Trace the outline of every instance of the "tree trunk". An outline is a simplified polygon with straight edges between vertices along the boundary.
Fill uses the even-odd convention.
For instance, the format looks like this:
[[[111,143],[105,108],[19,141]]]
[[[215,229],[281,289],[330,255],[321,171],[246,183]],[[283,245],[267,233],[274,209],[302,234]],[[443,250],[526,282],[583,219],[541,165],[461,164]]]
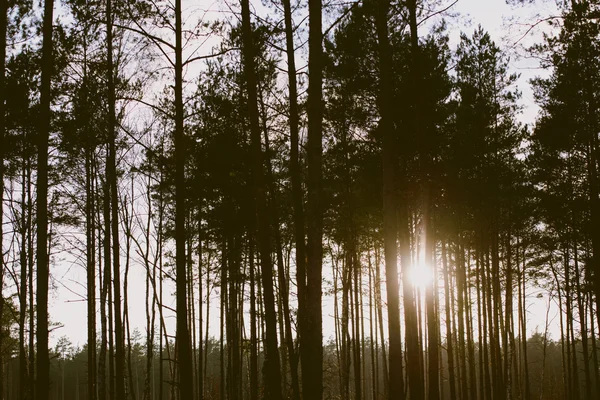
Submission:
[[[433,231],[430,227],[431,223],[430,206],[431,201],[429,167],[429,156],[426,152],[426,148],[423,144],[424,132],[421,131],[421,123],[420,119],[421,107],[420,81],[421,77],[420,53],[418,40],[417,9],[417,0],[409,0],[407,4],[409,15],[409,20],[411,44],[411,73],[414,87],[413,128],[413,134],[418,139],[421,154],[419,155],[422,178],[422,184],[421,193],[423,206],[422,219],[424,257],[426,266],[432,269],[432,276],[434,276],[435,265],[432,261],[433,252],[435,248],[435,243],[433,239]],[[435,283],[433,279],[426,287],[425,292],[428,346],[427,350],[428,358],[428,400],[439,400],[439,353],[437,312],[435,306]]]
[[[291,314],[289,304],[289,293],[284,265],[281,235],[279,225],[279,214],[275,179],[272,170],[270,154],[271,151],[266,121],[266,113],[264,109],[264,103],[260,95],[265,145],[268,185],[270,196],[269,208],[273,219],[271,227],[275,239],[278,282],[282,317],[284,328],[280,329],[283,337],[281,342],[285,342],[289,360],[293,400],[300,400],[300,391],[298,375],[298,363],[292,335],[291,322]]]
[[[418,331],[419,325],[414,289],[409,280],[408,275],[411,263],[410,258],[410,233],[408,223],[408,210],[404,205],[399,219],[400,223],[400,235],[401,261],[402,265],[405,324],[405,335],[407,346],[407,370],[410,399],[423,400],[425,396],[423,377],[423,364]],[[392,377],[390,374],[390,387]]]
[[[385,345],[383,312],[382,307],[381,283],[380,264],[381,258],[379,250],[375,249],[375,274],[376,290],[377,312],[377,316],[379,327],[379,331],[381,343],[382,360],[383,368],[383,376],[384,398],[388,398],[389,388],[388,360]],[[404,379],[401,373],[402,379]]]
[[[158,334],[159,338],[159,400],[163,400],[164,392],[164,380],[163,347],[166,346],[168,350],[168,341],[166,340],[166,329],[164,329],[165,334],[163,339],[161,328],[165,328],[164,324],[163,309],[163,234],[164,210],[165,206],[164,201],[164,196],[162,191],[160,191],[158,201],[158,216],[157,249],[159,272],[159,291],[158,300],[160,325]],[[160,167],[160,172],[159,183],[162,184],[164,180],[164,166],[161,162]],[[161,140],[161,154],[164,154],[164,141]],[[166,343],[162,344],[164,339]]]
[[[40,400],[48,400],[50,387],[50,365],[48,343],[48,307],[49,275],[48,238],[48,160],[49,138],[51,127],[51,80],[53,68],[53,44],[52,40],[53,26],[53,10],[54,4],[53,0],[44,0],[42,59],[41,63],[40,112],[38,138],[38,146],[37,197],[37,286],[36,294],[37,312],[37,365],[36,397]]]
[[[444,270],[444,284],[446,327],[446,340],[448,364],[448,377],[450,392],[450,400],[456,400],[457,397],[456,392],[456,384],[454,364],[454,344],[452,332],[452,326],[451,322],[453,317],[454,311],[451,306],[450,297],[450,286],[451,278],[447,256],[446,245],[443,240],[441,246],[443,268]],[[479,352],[481,355],[481,348]]]
[[[275,301],[273,285],[273,274],[271,260],[271,247],[269,230],[270,224],[267,206],[263,167],[263,159],[259,121],[257,89],[257,81],[255,69],[255,52],[252,40],[252,33],[249,4],[248,0],[241,0],[242,20],[243,60],[248,99],[248,115],[250,122],[252,162],[252,173],[255,207],[256,207],[258,239],[259,244],[266,326],[265,349],[265,372],[266,376],[265,389],[265,395],[267,399],[278,400],[282,398],[281,377],[277,335],[277,320],[275,310]]]
[[[19,302],[19,393],[20,399],[29,399],[28,389],[30,386],[28,380],[25,334],[25,328],[27,304],[27,289],[28,285],[27,278],[27,272],[28,268],[27,261],[27,237],[26,200],[26,179],[25,152],[24,150],[22,155],[21,190],[21,199],[20,232],[21,236],[20,251],[20,282],[18,286]]]
[[[198,219],[198,314],[199,312],[198,321],[198,366],[197,371],[198,389],[197,398],[200,400],[204,400],[204,385],[203,362],[203,348],[208,345],[206,341],[203,345],[203,328],[202,324],[203,318],[203,289],[202,270],[204,266],[203,257],[203,249],[202,242],[203,238],[202,221],[202,207],[200,204],[198,211],[199,216]],[[207,296],[209,292],[209,288],[207,286]],[[208,276],[208,265],[206,272]]]
[[[184,400],[193,399],[193,367],[190,343],[190,335],[188,326],[187,295],[186,279],[187,275],[186,241],[185,220],[187,213],[185,186],[185,168],[187,156],[184,141],[183,73],[182,52],[182,11],[181,0],[175,0],[175,107],[175,129],[174,133],[175,161],[175,230],[176,252],[176,309],[177,329],[176,333],[179,386],[179,399]]]
[[[112,248],[113,278],[114,313],[115,355],[115,378],[116,400],[125,400],[125,367],[124,340],[121,307],[120,260],[119,224],[116,161],[116,93],[114,77],[115,69],[113,61],[113,29],[112,0],[106,0],[106,15],[107,25],[106,29],[107,53],[107,63],[108,121],[108,134],[109,142],[106,169],[107,183],[109,187],[110,199],[110,213]]]
[[[106,368],[108,340],[107,335],[107,324],[108,326],[107,316],[108,286],[110,281],[110,250],[108,246],[108,239],[107,234],[110,230],[106,227],[107,217],[109,213],[108,206],[108,199],[106,193],[106,185],[104,189],[105,195],[103,201],[104,229],[104,235],[98,234],[99,241],[98,246],[103,248],[103,253],[99,251],[99,271],[100,297],[100,316],[101,344],[99,356],[98,371],[98,392],[99,400],[106,400],[107,396],[107,383]],[[102,262],[104,262],[104,271],[102,271]],[[108,378],[110,381],[110,374]],[[100,226],[97,228],[100,230]]]
[[[290,177],[292,189],[293,214],[296,260],[296,275],[298,306],[298,321],[297,336],[302,342],[303,330],[306,324],[306,252],[303,199],[301,184],[301,178],[299,162],[299,120],[296,67],[295,60],[295,50],[293,37],[294,31],[290,0],[283,0],[286,43],[287,66],[289,95],[290,156]],[[298,370],[298,355],[290,352],[290,359],[292,374]]]
[[[96,279],[95,267],[96,265],[94,212],[95,206],[93,188],[91,143],[87,142],[85,153],[86,189],[86,256],[87,278],[87,306],[88,342],[88,398],[91,400],[96,400],[96,383],[97,379],[96,356]],[[88,141],[92,139],[88,136]]]
[[[375,17],[378,41],[379,60],[378,61],[380,77],[379,97],[380,129],[382,136],[383,182],[383,220],[384,248],[387,300],[388,305],[389,361],[388,395],[390,400],[403,398],[404,394],[400,316],[397,252],[398,247],[397,240],[398,231],[397,222],[396,169],[397,158],[396,153],[396,134],[393,121],[392,63],[392,58],[388,30],[388,16],[390,5],[389,0],[379,0]],[[417,326],[407,324],[406,344],[412,336],[407,333]],[[412,374],[409,374],[409,382],[411,391],[418,386],[410,382]],[[404,262],[401,267],[407,268]]]
[[[254,247],[252,231],[251,233],[250,231],[248,241],[248,251],[250,275],[250,325],[251,323],[250,341],[250,400],[258,400],[258,364],[257,331],[257,317],[256,304],[255,281]]]
[[[464,288],[467,284],[465,276],[462,247],[461,242],[462,238],[460,234],[458,234],[456,239],[454,256],[456,271],[456,289],[458,313],[458,336],[456,340],[458,344],[459,368],[460,395],[459,398],[467,398],[469,392],[468,388],[467,367],[466,368],[467,361],[465,339],[465,303]],[[483,287],[485,287],[485,283],[484,281]],[[485,332],[485,326],[483,331]]]
[[[0,3],[0,193],[4,193],[4,157],[6,121],[5,116],[5,74],[7,35],[8,11],[9,1],[3,0]],[[4,298],[3,294],[4,280],[4,259],[0,256],[0,321],[4,321]],[[0,352],[0,400],[4,400],[4,358],[2,352]],[[0,199],[0,253],[3,253],[3,222],[4,204],[3,199]],[[0,335],[0,349],[2,349],[4,344],[2,335]],[[34,335],[31,331],[29,335]],[[46,3],[52,3],[50,0]]]
[[[308,200],[307,205],[307,263],[306,274],[307,278],[305,326],[303,330],[302,347],[302,366],[304,399],[319,400],[323,398],[323,356],[322,333],[322,269],[323,247],[322,243],[323,229],[323,211],[321,202],[322,158],[322,127],[323,113],[322,90],[323,65],[322,46],[322,17],[321,0],[308,0],[309,19],[308,94],[307,114],[308,118],[307,159],[308,176],[307,183]]]
[[[35,369],[35,320],[34,281],[33,277],[35,265],[33,232],[33,213],[34,203],[32,193],[32,161],[30,156],[27,162],[27,192],[28,204],[27,219],[28,233],[27,237],[28,245],[28,259],[29,311],[29,375],[28,379],[31,384],[30,389],[30,398],[35,398]]]

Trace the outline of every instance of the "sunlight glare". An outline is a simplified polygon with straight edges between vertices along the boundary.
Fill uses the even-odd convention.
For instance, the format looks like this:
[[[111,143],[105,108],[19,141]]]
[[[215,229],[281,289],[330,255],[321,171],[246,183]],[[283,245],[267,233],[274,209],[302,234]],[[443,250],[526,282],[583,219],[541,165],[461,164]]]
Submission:
[[[409,270],[409,274],[408,278],[412,285],[418,288],[425,289],[433,280],[433,275],[431,267],[423,262],[419,262]]]

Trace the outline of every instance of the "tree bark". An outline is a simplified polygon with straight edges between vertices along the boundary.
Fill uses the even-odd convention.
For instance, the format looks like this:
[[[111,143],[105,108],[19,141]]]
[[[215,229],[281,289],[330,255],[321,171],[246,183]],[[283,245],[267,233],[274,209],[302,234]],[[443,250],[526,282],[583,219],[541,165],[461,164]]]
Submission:
[[[323,211],[321,202],[322,182],[322,155],[323,151],[322,136],[323,107],[322,94],[323,60],[322,49],[322,15],[321,0],[308,0],[309,20],[309,46],[308,67],[309,71],[307,115],[308,119],[307,160],[308,175],[307,184],[308,199],[307,206],[307,257],[306,274],[307,278],[305,326],[302,347],[302,366],[304,399],[319,400],[323,398],[323,356],[322,333],[322,269],[323,247],[322,243],[323,229]]]
[[[450,292],[451,276],[447,257],[446,244],[443,240],[441,246],[443,268],[444,270],[444,283],[446,327],[446,340],[448,364],[448,377],[450,393],[450,400],[456,400],[457,397],[456,392],[456,383],[454,363],[454,343],[452,331],[452,320],[454,313],[450,300]],[[481,354],[481,349],[479,353]]]
[[[48,307],[49,275],[48,238],[48,160],[49,138],[51,127],[51,80],[53,68],[53,43],[52,39],[53,27],[53,10],[54,4],[53,0],[44,0],[42,59],[41,84],[40,91],[40,111],[38,141],[37,202],[37,287],[36,293],[37,313],[37,366],[36,395],[39,400],[48,400],[50,387],[50,365],[48,343]]]
[[[113,25],[112,0],[106,0],[106,26],[107,60],[108,128],[108,134],[109,142],[106,169],[107,182],[109,186],[110,200],[110,212],[112,248],[114,315],[115,353],[115,378],[116,400],[125,400],[125,367],[124,340],[121,307],[120,260],[118,197],[116,163],[116,109],[115,66],[113,62]]]
[[[20,251],[20,282],[18,287],[19,291],[19,385],[19,393],[20,399],[28,399],[29,395],[28,390],[30,386],[28,379],[27,357],[25,348],[26,344],[25,339],[25,328],[27,304],[27,286],[28,288],[27,273],[28,268],[27,259],[27,235],[26,202],[26,178],[25,155],[25,151],[23,151],[22,160],[22,170],[21,199],[20,232],[21,236]]]
[[[271,259],[271,247],[269,230],[270,226],[266,197],[266,190],[264,181],[263,160],[259,119],[256,70],[255,72],[255,53],[252,35],[249,0],[241,0],[242,20],[243,60],[248,99],[248,114],[250,125],[252,164],[252,174],[254,194],[254,200],[256,209],[258,238],[262,277],[266,327],[265,348],[265,397],[269,399],[278,400],[282,398],[282,394],[280,364],[277,335],[277,319],[275,311],[275,299],[273,285],[273,273]]]
[[[271,228],[274,236],[274,240],[277,264],[277,275],[279,290],[280,307],[282,316],[283,328],[280,328],[282,336],[281,343],[285,342],[289,360],[292,391],[292,400],[300,400],[300,390],[298,374],[298,363],[292,335],[291,320],[291,314],[289,304],[289,292],[284,265],[281,234],[279,225],[280,223],[277,197],[276,184],[272,168],[270,153],[271,153],[267,123],[267,119],[264,102],[261,94],[260,98],[264,137],[266,158],[267,185],[270,196],[269,206],[272,217],[272,221]],[[283,373],[285,383],[285,364]]]
[[[397,259],[398,243],[396,180],[397,171],[396,140],[396,133],[394,127],[392,106],[393,102],[392,81],[392,73],[391,69],[392,61],[388,29],[388,16],[390,5],[389,0],[379,0],[376,4],[376,12],[375,17],[378,42],[380,79],[379,96],[380,129],[382,137],[383,181],[383,217],[384,249],[387,299],[388,305],[389,361],[388,396],[390,400],[403,398],[404,394],[400,316],[399,291]],[[407,332],[415,326],[407,327]],[[407,342],[410,335],[406,335]],[[408,267],[403,264],[403,268]]]
[[[175,229],[176,251],[176,308],[177,330],[176,334],[179,387],[179,399],[184,400],[193,399],[193,370],[189,329],[188,324],[187,297],[187,288],[186,283],[187,269],[185,219],[187,212],[185,188],[185,167],[187,156],[184,141],[183,75],[182,48],[182,11],[181,0],[175,0],[175,118],[174,144],[175,150]]]
[[[290,178],[292,187],[293,217],[296,258],[296,275],[298,306],[298,323],[297,336],[302,342],[303,330],[306,324],[306,251],[304,217],[304,211],[299,160],[299,120],[296,67],[295,60],[295,50],[293,37],[294,31],[290,0],[283,0],[287,63],[289,99],[290,154]],[[298,369],[298,355],[290,352],[290,359],[292,374]]]
[[[0,193],[4,193],[4,152],[6,123],[5,114],[5,92],[4,88],[5,84],[6,45],[7,39],[8,9],[8,0],[2,0],[0,3]],[[4,280],[4,259],[0,256],[0,322],[4,317],[4,298],[3,294]],[[0,400],[4,400],[4,357],[0,351]],[[0,198],[0,254],[3,254],[3,221],[4,203],[2,198]],[[3,338],[0,334],[0,349],[3,349]]]
[[[91,134],[88,133],[88,140],[85,151],[86,189],[86,208],[85,212],[86,222],[86,257],[87,279],[87,302],[88,346],[88,398],[91,400],[96,400],[96,383],[97,381],[96,354],[96,278],[95,267],[96,259],[94,211],[95,207],[93,187],[92,166]]]

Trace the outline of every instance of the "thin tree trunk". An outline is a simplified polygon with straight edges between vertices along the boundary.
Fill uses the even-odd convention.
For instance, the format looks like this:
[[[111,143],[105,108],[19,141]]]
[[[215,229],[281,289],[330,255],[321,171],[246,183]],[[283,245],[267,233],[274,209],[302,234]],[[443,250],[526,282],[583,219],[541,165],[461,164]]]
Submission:
[[[100,317],[101,343],[99,355],[98,370],[98,394],[99,400],[106,400],[107,396],[106,362],[107,354],[107,346],[108,342],[107,333],[107,314],[106,310],[108,294],[108,289],[110,273],[110,252],[107,245],[106,229],[107,201],[107,196],[104,196],[103,205],[103,214],[105,218],[104,229],[104,236],[101,235],[101,227],[98,226],[99,269],[98,273],[100,289]],[[98,220],[100,220],[100,210],[98,210]],[[100,251],[100,247],[105,252]],[[104,266],[104,273],[102,269]]]
[[[368,251],[368,289],[369,296],[368,300],[369,308],[369,337],[371,369],[371,383],[372,399],[375,400],[378,396],[378,370],[376,362],[377,342],[376,333],[373,324],[376,317],[373,311],[374,306],[373,283],[374,285],[373,279],[370,248]]]
[[[342,358],[341,339],[342,335],[341,330],[341,321],[339,309],[339,299],[338,301],[339,285],[338,283],[340,274],[338,263],[331,249],[331,259],[333,278],[334,313],[335,333],[336,357],[339,366],[338,371],[338,382],[340,395],[343,395],[344,381],[343,374],[344,368]]]
[[[454,311],[451,306],[450,297],[450,287],[451,277],[447,258],[446,245],[445,241],[442,241],[441,246],[443,269],[444,267],[444,283],[445,305],[446,327],[446,340],[448,364],[448,376],[450,392],[450,400],[456,400],[456,384],[454,364],[454,347],[451,322]],[[481,355],[481,350],[479,352]]]
[[[240,351],[240,342],[239,319],[240,313],[238,305],[238,287],[241,279],[240,274],[240,262],[241,252],[240,241],[237,231],[232,230],[229,234],[229,244],[227,249],[228,255],[228,271],[229,275],[228,280],[228,307],[227,338],[228,358],[230,362],[228,370],[228,381],[227,386],[229,390],[228,400],[238,400],[242,397],[240,382],[242,371],[242,363]]]
[[[27,162],[27,186],[28,210],[27,214],[28,238],[28,261],[29,309],[29,370],[30,394],[30,398],[35,398],[35,369],[35,312],[34,289],[34,277],[35,260],[34,253],[33,226],[32,222],[33,218],[33,211],[34,205],[32,193],[32,161],[30,157]],[[0,223],[2,222],[0,218]]]
[[[106,169],[107,183],[109,187],[110,198],[111,226],[113,274],[115,353],[115,364],[116,400],[125,400],[125,388],[124,384],[125,376],[125,364],[123,328],[121,310],[120,258],[118,202],[116,159],[116,95],[113,56],[113,27],[112,0],[106,0],[106,25],[107,64],[108,124],[108,134],[109,142]]]
[[[198,315],[199,313],[198,320],[198,367],[197,371],[198,375],[198,400],[204,400],[204,385],[203,362],[203,348],[208,345],[206,341],[203,345],[203,328],[202,324],[203,318],[203,289],[202,270],[204,265],[203,258],[203,249],[202,242],[203,238],[202,221],[202,207],[200,204],[198,211],[199,216],[198,219]],[[209,291],[207,286],[207,295]],[[207,276],[208,274],[208,266],[207,268]]]
[[[111,268],[111,253],[110,240],[111,236],[110,213],[110,190],[106,182],[105,191],[105,244],[105,265],[106,269],[105,273],[107,290],[108,328],[108,396],[110,400],[115,399],[115,360],[114,337],[114,324],[113,287],[111,284],[113,280]]]
[[[291,325],[291,314],[289,304],[289,294],[287,284],[283,258],[281,234],[279,227],[279,217],[277,197],[275,186],[275,180],[273,175],[270,154],[271,151],[266,123],[266,113],[264,109],[264,103],[260,95],[265,145],[267,172],[268,186],[270,194],[270,208],[273,219],[271,228],[274,235],[276,250],[277,270],[280,299],[284,328],[280,329],[283,337],[282,344],[285,340],[289,360],[293,400],[300,400],[300,391],[298,375],[298,363],[293,341]]]
[[[523,378],[525,382],[525,393],[524,400],[530,400],[531,397],[530,392],[529,367],[527,349],[526,313],[526,306],[525,302],[526,298],[526,267],[525,250],[523,245],[523,250],[522,269],[519,274],[520,280],[518,284],[519,286],[518,290],[519,296],[519,311],[518,309],[519,316],[521,337],[521,341],[523,356],[523,366],[524,376]],[[561,341],[564,337],[563,334],[562,323],[563,319],[562,314],[562,309],[560,291],[559,294],[559,308],[561,311],[560,319],[561,331]],[[563,359],[564,357],[564,345],[561,347],[563,351]],[[517,258],[517,268],[519,263]]]
[[[306,251],[303,200],[301,185],[301,178],[299,162],[299,120],[296,67],[295,62],[294,29],[292,21],[292,14],[290,0],[282,0],[284,9],[284,21],[285,27],[289,101],[290,152],[290,176],[292,188],[293,213],[296,260],[296,277],[298,305],[298,330],[297,335],[302,342],[303,330],[306,324]],[[298,370],[298,355],[290,352],[290,361],[292,373]]]
[[[219,342],[220,350],[220,382],[219,389],[220,399],[222,400],[226,399],[226,395],[225,364],[225,350],[224,346],[225,338],[225,331],[227,311],[226,309],[227,305],[227,271],[226,246],[223,242],[221,252],[221,260],[220,305],[220,338]]]
[[[28,381],[27,363],[25,335],[25,328],[27,304],[27,286],[28,288],[27,273],[28,268],[27,259],[27,237],[26,198],[26,178],[25,155],[23,150],[22,161],[21,209],[20,224],[21,237],[20,256],[20,282],[18,287],[19,291],[19,393],[20,399],[29,399],[28,389],[31,385]]]
[[[476,282],[477,288],[482,288],[477,291],[478,336],[480,347],[478,354],[479,370],[479,395],[481,399],[487,399],[487,382],[486,380],[488,367],[487,360],[487,340],[485,335],[487,335],[485,320],[485,306],[483,303],[485,300],[485,287],[483,283],[484,279],[483,274],[483,267],[484,263],[481,248],[482,247],[479,235],[478,238],[475,251],[476,251]]]
[[[88,45],[87,40],[89,32],[89,27],[86,21],[84,29],[83,42],[84,53],[83,62],[83,80],[82,85],[84,100],[84,129],[83,133],[85,140],[85,189],[86,193],[85,208],[86,244],[87,300],[87,314],[88,336],[87,361],[88,365],[87,382],[87,395],[89,400],[96,400],[97,371],[96,360],[96,344],[97,340],[96,335],[96,306],[95,241],[95,230],[94,211],[95,207],[93,187],[93,176],[92,157],[95,139],[92,133],[89,113],[88,115],[89,100],[87,84],[88,80],[88,61],[87,57]]]
[[[163,236],[164,206],[164,196],[162,191],[159,192],[158,217],[157,248],[158,246],[157,252],[159,260],[159,313],[160,324],[159,329],[159,394],[159,400],[163,400],[164,392],[164,375],[163,352],[163,348],[166,344],[168,350],[168,342],[166,339],[166,329],[164,324],[163,309]],[[164,180],[164,167],[162,163],[160,165],[160,172],[159,183],[162,184]],[[161,140],[161,154],[164,154],[164,142]],[[164,328],[164,338],[166,343],[163,344],[163,335],[160,328]]]
[[[592,394],[594,396],[598,396],[599,385],[600,381],[600,375],[598,359],[598,352],[596,338],[594,307],[594,303],[590,295],[588,295],[589,305],[589,312],[590,330],[591,336],[592,358],[592,367],[594,371],[594,388]]]
[[[379,327],[379,331],[381,343],[382,360],[383,368],[383,376],[384,398],[388,398],[389,388],[389,383],[388,362],[385,343],[384,332],[384,325],[382,305],[381,284],[380,263],[381,259],[379,251],[376,248],[375,253],[375,280],[376,284],[377,312],[377,316]],[[401,358],[400,362],[402,362]]]
[[[342,352],[341,362],[342,374],[342,396],[347,399],[349,399],[350,393],[350,367],[351,363],[350,356],[349,316],[351,308],[350,306],[351,272],[349,266],[347,257],[342,258],[342,311],[341,332],[342,342],[341,346]]]
[[[359,290],[360,292],[359,279],[359,270],[360,268],[356,260],[353,233],[350,233],[351,238],[350,239],[351,242],[350,249],[348,256],[349,268],[353,275],[352,280],[354,284],[353,293],[353,344],[353,354],[354,378],[355,400],[362,400],[362,380],[361,367],[362,363],[361,354],[361,346],[362,338],[360,328],[361,318],[360,311]]]
[[[471,297],[471,291],[467,283],[465,286],[465,291],[466,303],[468,306],[466,310],[467,322],[466,320],[467,330],[468,358],[467,361],[469,365],[469,380],[471,383],[469,387],[470,391],[470,398],[473,400],[477,400],[477,387],[475,357],[474,353],[475,351],[475,347],[473,323],[473,307],[470,305],[473,304]],[[470,271],[465,267],[466,281],[470,283]],[[469,254],[467,254],[468,261],[470,258]]]
[[[514,381],[511,367],[515,350],[514,348],[513,299],[513,271],[512,254],[511,235],[510,232],[507,234],[506,245],[506,296],[505,317],[506,347],[504,350],[505,362],[505,380],[507,383],[507,391],[508,399],[511,400],[515,392],[514,387]]]
[[[9,4],[8,0],[2,0],[0,3],[0,193],[4,193],[4,151],[5,145],[4,141],[6,128],[5,107],[5,92],[4,87],[5,85],[7,32]],[[4,280],[4,258],[0,256],[0,321],[4,321],[4,298],[3,294]],[[4,358],[2,352],[0,352],[0,400],[4,400]],[[4,254],[3,247],[3,221],[4,205],[3,198],[0,198],[0,254]],[[3,338],[0,334],[0,349],[4,348]],[[33,337],[33,331],[29,334]],[[50,0],[46,2],[52,4]]]
[[[585,381],[585,394],[586,398],[592,398],[592,381],[590,367],[587,330],[586,315],[583,296],[584,294],[581,284],[581,276],[578,258],[577,242],[574,242],[573,247],[574,260],[575,278],[577,293],[577,302],[579,318],[580,332],[581,339]]]
[[[205,338],[205,346],[203,379],[206,383],[208,368],[209,341],[210,303],[210,295],[211,291],[210,284],[210,262],[207,262],[206,275],[206,315]]]
[[[149,261],[150,253],[151,225],[153,214],[151,184],[153,176],[149,174],[146,184],[146,200],[148,207],[148,213],[145,226],[146,236],[146,244],[144,254],[144,260],[146,268],[145,290],[146,294],[145,309],[146,307],[146,367],[144,385],[143,400],[150,400],[150,392],[155,399],[155,391],[153,386],[151,390],[151,380],[154,376],[154,341],[155,329],[154,327],[156,315],[155,307],[157,298],[156,293],[156,272],[158,268],[158,263],[160,247],[158,242],[152,266]],[[154,294],[150,294],[150,284],[152,284]],[[150,152],[148,162],[152,166],[151,154]]]
[[[254,252],[254,241],[252,233],[250,231],[248,241],[248,251],[250,275],[250,322],[251,326],[250,339],[250,400],[258,400],[258,371],[257,326],[256,296],[255,289],[255,275]]]
[[[129,383],[126,387],[125,393],[127,397],[130,397],[134,400],[136,399],[132,369],[132,347],[130,325],[129,320],[128,289],[130,265],[130,258],[132,234],[131,227],[133,222],[134,204],[135,194],[133,177],[131,181],[130,193],[131,197],[131,211],[128,210],[127,205],[127,199],[123,200],[124,227],[126,240],[125,247],[126,252],[125,259],[124,283],[123,308],[124,334],[126,334],[127,346],[127,374]]]
[[[458,234],[456,239],[455,248],[455,258],[457,297],[458,319],[458,335],[457,339],[459,356],[459,373],[460,393],[459,398],[467,398],[468,394],[468,380],[466,370],[465,329],[464,324],[465,319],[464,314],[465,312],[464,289],[463,289],[466,284],[463,262],[462,260],[463,256],[460,242],[462,238],[460,234]],[[481,286],[485,288],[485,283]]]
[[[88,313],[87,317],[88,329],[88,396],[89,400],[96,400],[96,385],[97,380],[96,355],[96,277],[95,269],[96,265],[95,248],[95,233],[94,210],[95,206],[92,179],[91,150],[86,148],[86,241],[87,290]]]

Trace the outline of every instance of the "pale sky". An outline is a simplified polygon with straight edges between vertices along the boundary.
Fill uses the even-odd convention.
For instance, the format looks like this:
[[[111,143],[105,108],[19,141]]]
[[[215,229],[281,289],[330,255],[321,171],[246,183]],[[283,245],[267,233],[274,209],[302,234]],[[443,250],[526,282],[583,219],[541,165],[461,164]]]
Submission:
[[[546,16],[557,12],[553,1],[537,2],[530,6],[515,7],[506,5],[505,0],[460,0],[451,10],[460,13],[460,18],[448,20],[452,48],[456,44],[460,30],[470,34],[479,23],[487,30],[501,48],[513,47],[527,28],[526,24],[537,20],[538,15]],[[50,314],[52,322],[60,322],[65,326],[52,332],[50,342],[53,347],[59,337],[67,335],[76,346],[86,344],[87,336],[86,304],[76,293],[85,294],[86,273],[83,267],[72,263],[66,256],[60,255],[64,258],[52,266],[53,281],[57,289],[50,298]],[[511,60],[511,66],[515,72],[521,73],[519,87],[523,94],[522,104],[525,110],[520,118],[524,123],[533,123],[538,108],[534,105],[528,79],[545,72],[538,69],[536,63],[526,57],[525,51],[517,50]],[[131,269],[129,287],[129,300],[131,329],[138,328],[144,336],[145,325],[145,270],[138,264],[132,264]],[[529,328],[534,331],[537,326],[543,332],[544,326],[545,308],[547,300],[533,299],[533,295],[529,307],[530,315]],[[324,335],[326,339],[333,334],[333,319],[326,316],[332,314],[331,299],[325,298],[324,303]],[[219,311],[217,307],[212,307],[210,324],[217,330],[219,325],[218,317]],[[165,311],[170,331],[174,332],[175,323],[174,317]],[[534,32],[521,43],[532,43],[541,36]],[[556,316],[557,310],[555,306],[550,313],[550,319]],[[558,337],[558,330],[552,329],[554,339]],[[166,301],[167,305],[174,307],[174,301]],[[218,302],[218,298],[211,301],[215,306]],[[169,297],[169,291],[165,290],[165,298]]]

